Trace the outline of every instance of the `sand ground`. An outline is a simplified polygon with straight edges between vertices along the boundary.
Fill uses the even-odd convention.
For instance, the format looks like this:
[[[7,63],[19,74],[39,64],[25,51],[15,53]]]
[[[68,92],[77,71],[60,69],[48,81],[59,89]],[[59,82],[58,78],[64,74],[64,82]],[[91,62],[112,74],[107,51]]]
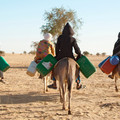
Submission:
[[[72,94],[72,101],[71,105],[72,115],[67,115],[67,110],[63,111],[62,108],[62,104],[60,103],[59,96],[59,92],[60,91],[56,90],[49,89],[48,93],[43,92],[44,88],[44,84],[43,80],[39,79],[38,78],[38,73],[33,77],[31,77],[26,74],[27,68],[34,57],[33,55],[7,54],[4,57],[6,61],[10,64],[11,68],[7,70],[4,74],[5,79],[4,77],[5,84],[1,83],[0,84],[0,120],[120,120],[120,80],[118,80],[118,86],[119,92],[115,92],[114,84],[114,80],[108,78],[106,74],[102,73],[100,69],[98,68],[98,64],[104,59],[108,56],[101,57],[103,56],[88,56],[88,58],[95,66],[97,70],[94,74],[87,79],[81,73],[81,76],[82,84],[86,85],[86,88],[80,90],[76,90],[75,88],[75,84],[74,83],[74,88]],[[53,80],[48,81],[51,83],[52,81]]]

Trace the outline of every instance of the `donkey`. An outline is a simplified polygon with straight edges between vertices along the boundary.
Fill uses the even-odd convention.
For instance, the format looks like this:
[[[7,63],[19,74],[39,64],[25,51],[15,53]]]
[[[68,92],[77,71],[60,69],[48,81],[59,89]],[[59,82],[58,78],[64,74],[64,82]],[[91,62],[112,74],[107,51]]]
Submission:
[[[113,77],[114,75],[115,81],[115,91],[118,92],[117,83],[118,78],[120,78],[120,62],[115,68],[112,73]],[[119,56],[120,59],[120,51],[115,54],[115,55]]]
[[[116,69],[114,69],[112,74],[114,75],[115,81],[115,91],[118,92],[117,83],[118,78],[120,78],[120,63],[114,68]]]
[[[79,73],[79,65],[71,58],[66,58],[68,57],[64,58],[59,61],[58,62],[55,66],[53,70],[53,75],[56,79],[57,80],[59,81],[59,85],[60,97],[60,101],[63,102],[63,110],[65,110],[66,96],[67,88],[68,90],[68,114],[71,114],[71,108],[70,106],[71,102],[71,98],[73,83],[77,78]]]

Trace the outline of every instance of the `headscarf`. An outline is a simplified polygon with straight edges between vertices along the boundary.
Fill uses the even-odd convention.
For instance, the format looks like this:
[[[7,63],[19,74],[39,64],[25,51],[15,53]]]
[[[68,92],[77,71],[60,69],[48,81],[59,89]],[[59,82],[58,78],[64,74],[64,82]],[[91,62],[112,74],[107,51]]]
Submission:
[[[47,33],[45,34],[44,35],[44,39],[50,41],[52,40],[52,34],[48,33]]]
[[[73,36],[74,34],[74,32],[69,23],[67,23],[64,28],[62,34],[62,35],[69,36]]]

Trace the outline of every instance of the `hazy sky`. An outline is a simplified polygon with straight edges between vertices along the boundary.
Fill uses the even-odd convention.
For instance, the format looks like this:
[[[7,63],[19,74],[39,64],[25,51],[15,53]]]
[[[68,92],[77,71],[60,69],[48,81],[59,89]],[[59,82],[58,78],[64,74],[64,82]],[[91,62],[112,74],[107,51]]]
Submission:
[[[82,27],[83,28],[79,29],[79,34],[78,39],[81,41],[78,43],[82,52],[87,51],[93,54],[105,52],[108,54],[112,54],[113,47],[118,37],[118,32],[120,32],[120,0],[0,0],[0,49],[8,53],[14,52],[17,53],[23,53],[23,51],[27,51],[28,52],[33,49],[29,46],[32,44],[32,41],[39,41],[44,38],[43,37],[40,32],[40,27],[45,23],[44,19],[44,15],[43,17],[45,11],[51,11],[52,8],[64,6],[63,7],[68,10],[71,9],[76,11],[78,18],[82,18],[83,22],[84,22]]]

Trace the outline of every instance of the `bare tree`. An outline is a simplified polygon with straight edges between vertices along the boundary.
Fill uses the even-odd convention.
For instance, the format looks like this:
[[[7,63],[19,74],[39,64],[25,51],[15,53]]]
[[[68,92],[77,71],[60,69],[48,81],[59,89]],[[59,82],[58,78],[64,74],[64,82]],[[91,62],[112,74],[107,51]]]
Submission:
[[[37,51],[36,50],[38,46],[38,43],[40,42],[36,42],[32,41],[31,47],[35,48],[34,49],[33,51]]]

